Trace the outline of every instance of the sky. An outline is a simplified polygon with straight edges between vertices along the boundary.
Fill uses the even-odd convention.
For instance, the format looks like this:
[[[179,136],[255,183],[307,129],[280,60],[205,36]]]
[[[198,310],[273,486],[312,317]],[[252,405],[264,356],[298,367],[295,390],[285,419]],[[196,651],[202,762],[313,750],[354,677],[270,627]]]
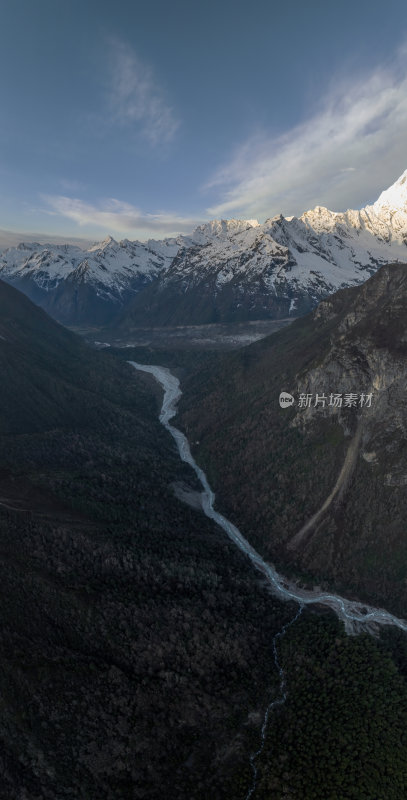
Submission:
[[[107,235],[132,239],[161,238],[191,231],[197,224],[216,218],[266,219],[277,214],[298,215],[317,204],[338,211],[370,204],[407,169],[407,5],[404,0],[344,0],[340,3],[316,0],[266,1],[215,0],[151,0],[147,3],[134,0],[1,0],[0,95],[0,245],[13,244],[18,240],[100,241]]]

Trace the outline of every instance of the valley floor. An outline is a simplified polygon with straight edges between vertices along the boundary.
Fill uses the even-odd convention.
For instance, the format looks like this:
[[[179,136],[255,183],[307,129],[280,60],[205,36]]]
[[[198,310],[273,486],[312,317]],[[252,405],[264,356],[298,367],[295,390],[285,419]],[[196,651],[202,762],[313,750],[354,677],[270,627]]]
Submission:
[[[71,328],[76,332],[83,335],[91,343],[101,347],[108,345],[118,347],[148,347],[203,350],[230,350],[239,348],[261,339],[273,333],[292,322],[292,318],[277,320],[259,320],[236,323],[220,323],[216,324],[146,327],[136,328],[120,339],[113,333],[95,328]]]

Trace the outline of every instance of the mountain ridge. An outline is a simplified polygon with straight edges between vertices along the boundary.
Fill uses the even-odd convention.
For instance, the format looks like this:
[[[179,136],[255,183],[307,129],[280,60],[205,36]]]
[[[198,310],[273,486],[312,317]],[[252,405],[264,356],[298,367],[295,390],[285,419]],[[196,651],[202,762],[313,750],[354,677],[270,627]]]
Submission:
[[[22,244],[4,250],[0,255],[0,276],[20,289],[64,324],[112,324],[122,331],[140,325],[195,324],[218,321],[238,321],[243,319],[296,317],[309,311],[322,299],[338,289],[364,282],[382,263],[407,262],[407,169],[392,186],[383,191],[376,202],[361,209],[335,213],[319,205],[297,217],[277,215],[260,224],[257,220],[213,220],[199,225],[191,234],[144,242],[124,240],[118,242],[110,236],[86,249],[73,245],[54,245]]]
[[[404,532],[407,474],[405,450],[407,423],[405,403],[407,356],[407,264],[384,265],[362,285],[341,290],[322,302],[310,315],[294,321],[291,325],[197,372],[185,383],[180,408],[182,424],[191,440],[199,443],[196,457],[207,473],[224,511],[263,555],[284,570],[291,570],[326,588],[389,605],[405,613],[407,561]],[[293,406],[281,409],[278,401],[281,390],[294,396]]]

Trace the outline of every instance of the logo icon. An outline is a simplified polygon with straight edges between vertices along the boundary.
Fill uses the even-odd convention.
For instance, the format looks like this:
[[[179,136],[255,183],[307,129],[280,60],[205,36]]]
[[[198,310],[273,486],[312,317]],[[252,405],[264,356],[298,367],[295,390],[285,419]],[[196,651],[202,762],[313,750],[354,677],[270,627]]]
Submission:
[[[286,408],[293,405],[294,403],[294,397],[290,394],[286,392],[281,392],[279,396],[279,403],[281,408]]]

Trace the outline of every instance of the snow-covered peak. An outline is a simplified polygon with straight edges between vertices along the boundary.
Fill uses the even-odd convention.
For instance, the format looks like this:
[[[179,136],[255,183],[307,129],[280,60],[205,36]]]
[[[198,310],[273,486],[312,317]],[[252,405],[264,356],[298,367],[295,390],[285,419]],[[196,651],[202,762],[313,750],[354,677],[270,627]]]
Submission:
[[[407,211],[407,169],[395,183],[386,190],[381,193],[378,199],[373,206],[377,214],[382,208],[391,209],[397,211]]]
[[[110,247],[114,246],[118,246],[117,242],[112,236],[108,235],[103,241],[98,243],[94,243],[90,248],[89,246],[88,252],[92,252],[105,250]]]
[[[103,291],[121,293],[134,285],[154,279],[161,270],[169,266],[179,249],[179,244],[172,240],[143,243],[124,240],[119,243],[111,236],[107,236],[103,241],[85,249],[72,245],[42,245],[35,243],[28,244],[24,243],[0,253],[0,274],[3,279],[16,282],[28,279],[47,292],[54,289],[62,281],[80,279],[98,287],[97,291],[104,287]]]
[[[30,243],[20,242],[17,246],[16,248],[7,248],[7,250],[15,249],[19,251],[36,250],[40,248],[41,248],[41,246],[38,242],[34,242]]]
[[[162,288],[173,281],[182,292],[202,284],[211,285],[214,299],[229,285],[236,294],[236,309],[247,307],[245,313],[295,313],[304,313],[323,297],[338,288],[361,282],[382,263],[407,262],[407,169],[392,186],[382,193],[374,205],[356,210],[333,212],[319,205],[298,217],[274,216],[261,225],[255,220],[213,220],[199,225],[192,234],[145,242],[124,240],[117,242],[111,235],[86,249],[77,246],[24,243],[0,253],[0,276],[22,288],[38,300],[38,290],[49,295],[49,306],[45,299],[42,304],[56,313],[51,298],[58,288],[58,298],[64,297],[61,287],[66,280],[70,298],[72,283],[85,287],[87,294],[119,307],[156,279]],[[67,314],[61,299],[61,318],[66,319]],[[269,298],[282,297],[275,306]]]
[[[236,234],[254,227],[259,227],[259,222],[256,220],[221,219],[223,220],[213,220],[198,226],[193,232],[190,239],[197,244],[204,244],[208,243],[214,239],[220,239],[225,240]]]
[[[282,217],[284,216],[280,213],[281,214],[277,214],[274,216],[266,219],[262,227],[267,228],[273,225],[277,222],[279,222],[289,218]]]
[[[309,228],[311,228],[318,233],[331,231],[335,226],[342,214],[331,211],[325,207],[321,206],[316,206],[315,208],[305,212],[299,219]]]

